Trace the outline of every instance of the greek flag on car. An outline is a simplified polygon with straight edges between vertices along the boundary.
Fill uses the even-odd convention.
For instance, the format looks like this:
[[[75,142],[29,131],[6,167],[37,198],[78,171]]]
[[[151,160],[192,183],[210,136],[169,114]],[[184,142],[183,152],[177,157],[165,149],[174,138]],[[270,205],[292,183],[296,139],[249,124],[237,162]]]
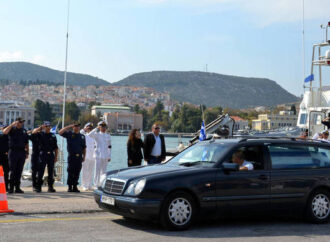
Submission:
[[[199,140],[202,141],[206,139],[205,128],[204,122],[203,120],[201,127],[200,133]]]
[[[57,126],[56,126],[52,127],[53,128],[49,131],[52,133],[56,134],[56,130]]]

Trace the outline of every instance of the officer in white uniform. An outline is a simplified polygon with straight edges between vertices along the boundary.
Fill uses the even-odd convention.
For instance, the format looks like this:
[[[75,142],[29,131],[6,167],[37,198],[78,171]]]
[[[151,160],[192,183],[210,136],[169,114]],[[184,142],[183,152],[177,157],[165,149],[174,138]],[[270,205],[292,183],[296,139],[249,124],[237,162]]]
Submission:
[[[80,133],[85,135],[86,139],[86,153],[85,160],[82,165],[82,187],[83,191],[92,190],[93,190],[93,179],[95,164],[94,152],[95,144],[94,139],[93,139],[89,136],[86,134],[90,133],[93,128],[93,124],[89,122],[88,122],[80,132]]]
[[[95,145],[94,156],[96,160],[95,173],[94,182],[94,186],[99,186],[100,184],[100,180],[101,176],[106,174],[106,168],[109,161],[110,163],[111,157],[111,138],[110,134],[106,133],[107,126],[105,122],[104,121],[100,121],[97,128],[93,129],[90,133],[86,134],[88,136],[94,139],[95,143]]]

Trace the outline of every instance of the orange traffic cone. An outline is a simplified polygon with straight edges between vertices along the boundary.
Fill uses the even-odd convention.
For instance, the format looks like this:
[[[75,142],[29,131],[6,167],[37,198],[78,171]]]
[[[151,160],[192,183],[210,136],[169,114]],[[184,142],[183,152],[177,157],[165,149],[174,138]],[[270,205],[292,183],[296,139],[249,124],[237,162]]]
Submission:
[[[8,205],[6,192],[5,185],[4,177],[3,168],[4,167],[0,166],[0,213],[10,213],[15,211],[13,210],[8,209]]]

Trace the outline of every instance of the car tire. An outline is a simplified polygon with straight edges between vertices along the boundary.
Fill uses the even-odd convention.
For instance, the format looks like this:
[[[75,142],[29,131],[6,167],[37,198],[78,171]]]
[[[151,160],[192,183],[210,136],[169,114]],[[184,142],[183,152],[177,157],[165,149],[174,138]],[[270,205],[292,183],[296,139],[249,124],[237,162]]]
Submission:
[[[328,222],[330,213],[330,193],[326,190],[322,189],[318,189],[311,194],[308,200],[306,210],[307,219],[311,222],[314,223],[324,223]]]
[[[196,203],[194,199],[190,194],[186,192],[179,191],[171,194],[165,199],[161,210],[160,217],[160,221],[162,226],[169,230],[177,230],[175,231],[185,230],[189,228],[193,222],[195,218],[197,208]]]

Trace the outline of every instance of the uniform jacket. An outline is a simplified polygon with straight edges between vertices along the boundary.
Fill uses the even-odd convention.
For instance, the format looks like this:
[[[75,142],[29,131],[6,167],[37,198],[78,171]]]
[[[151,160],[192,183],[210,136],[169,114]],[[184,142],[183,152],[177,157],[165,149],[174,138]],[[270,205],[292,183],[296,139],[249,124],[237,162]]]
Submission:
[[[94,158],[94,154],[95,144],[94,139],[87,135],[87,133],[82,129],[80,132],[80,133],[85,135],[86,143],[86,157],[85,159],[89,160],[93,160]]]
[[[98,132],[98,129],[96,128],[89,133],[85,135],[88,136],[95,140],[95,145],[94,156],[95,158],[104,159],[111,159],[111,138],[110,134],[106,133]]]
[[[86,144],[85,137],[83,134],[77,133],[77,134],[71,131],[67,131],[63,133],[62,136],[63,137],[67,139],[67,147],[69,155],[79,154],[83,154],[85,147],[86,149]]]
[[[9,132],[8,136],[9,140],[9,149],[14,150],[25,150],[26,143],[27,145],[28,143],[28,136],[26,130],[23,128],[17,129],[19,128],[13,127]]]
[[[153,133],[150,133],[146,135],[144,141],[144,157],[147,161],[148,160],[150,159],[150,155],[152,151],[154,145],[156,141]],[[164,136],[161,134],[159,134],[159,136],[161,140],[161,159],[165,159],[166,155],[166,151],[165,142]]]

